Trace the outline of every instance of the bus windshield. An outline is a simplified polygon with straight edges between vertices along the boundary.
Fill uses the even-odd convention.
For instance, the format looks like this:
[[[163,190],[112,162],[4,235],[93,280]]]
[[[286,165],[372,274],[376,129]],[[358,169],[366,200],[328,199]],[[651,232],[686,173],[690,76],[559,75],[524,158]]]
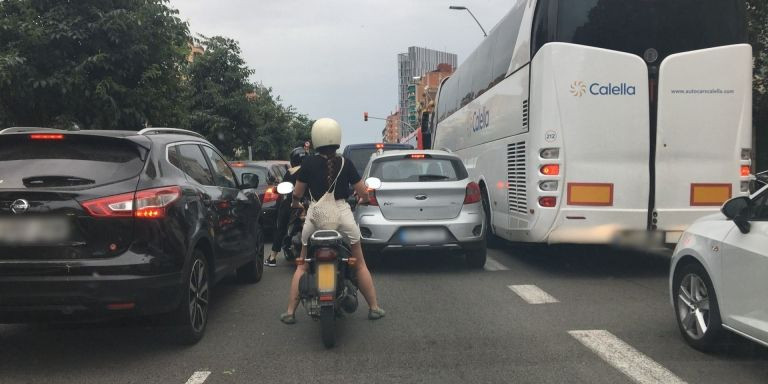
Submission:
[[[534,29],[535,50],[548,41],[566,42],[632,53],[645,58],[647,62],[659,64],[666,56],[676,53],[747,42],[746,11],[744,0],[541,0]]]

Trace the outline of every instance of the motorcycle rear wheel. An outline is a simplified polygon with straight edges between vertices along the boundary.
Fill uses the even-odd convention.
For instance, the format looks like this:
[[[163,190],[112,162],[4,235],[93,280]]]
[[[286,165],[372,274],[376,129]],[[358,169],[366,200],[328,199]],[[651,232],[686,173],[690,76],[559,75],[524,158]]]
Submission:
[[[333,306],[325,306],[320,308],[320,312],[321,334],[323,343],[326,348],[334,348],[336,340],[335,335],[335,310]]]

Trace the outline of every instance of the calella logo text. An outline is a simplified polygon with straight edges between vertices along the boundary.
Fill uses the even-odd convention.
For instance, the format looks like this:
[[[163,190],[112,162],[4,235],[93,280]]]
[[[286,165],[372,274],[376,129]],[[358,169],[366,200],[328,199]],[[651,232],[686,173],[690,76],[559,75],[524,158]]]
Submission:
[[[612,82],[605,83],[593,82],[588,87],[584,81],[575,81],[570,87],[570,91],[573,96],[580,97],[588,94],[596,96],[632,96],[636,95],[636,86],[624,82],[618,83],[610,83]]]
[[[472,113],[472,121],[471,125],[472,129],[472,132],[477,132],[484,129],[488,128],[490,121],[490,115],[488,110],[483,107],[481,109]]]

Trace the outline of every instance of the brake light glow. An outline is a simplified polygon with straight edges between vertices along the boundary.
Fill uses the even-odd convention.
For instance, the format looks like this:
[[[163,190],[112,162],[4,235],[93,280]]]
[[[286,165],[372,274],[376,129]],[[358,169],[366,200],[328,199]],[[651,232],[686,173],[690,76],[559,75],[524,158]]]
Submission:
[[[557,199],[553,196],[547,196],[543,197],[539,197],[539,205],[542,207],[555,207]]]
[[[245,164],[243,163],[237,162],[235,163],[234,163],[229,164],[233,167],[245,167]]]
[[[477,183],[471,181],[467,186],[465,195],[464,204],[471,204],[480,202],[482,199],[481,191]]]
[[[130,217],[155,219],[165,217],[167,206],[178,199],[181,195],[181,188],[177,186],[169,186],[138,191],[135,193],[129,193],[90,200],[80,203],[90,215],[94,217]]]
[[[751,171],[751,169],[749,165],[742,165],[740,168],[740,174],[742,177],[746,177],[750,175]]]
[[[335,261],[337,257],[337,251],[331,248],[320,248],[315,252],[315,256],[318,261]]]
[[[274,202],[278,200],[280,195],[277,193],[275,187],[271,187],[267,188],[264,194],[262,203],[267,203]]]
[[[540,169],[541,174],[549,176],[555,176],[559,175],[559,173],[560,169],[558,164],[549,164],[542,166]]]
[[[413,154],[409,156],[412,159],[422,159],[426,158],[426,155],[424,154]]]
[[[376,197],[375,190],[373,189],[368,189],[369,202],[368,205],[373,206],[379,206],[379,204]]]
[[[384,144],[382,143],[377,143],[376,145],[375,143],[375,148],[378,149],[382,149],[384,148]]]
[[[30,134],[29,137],[32,140],[62,140],[64,139],[64,135],[62,134]]]

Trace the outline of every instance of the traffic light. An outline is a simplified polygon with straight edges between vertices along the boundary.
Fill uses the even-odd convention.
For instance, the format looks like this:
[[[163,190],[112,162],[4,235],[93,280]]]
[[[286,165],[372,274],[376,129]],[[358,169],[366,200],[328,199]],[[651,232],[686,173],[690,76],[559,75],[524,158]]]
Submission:
[[[366,121],[367,123],[368,119],[368,112],[364,112],[364,121]]]

